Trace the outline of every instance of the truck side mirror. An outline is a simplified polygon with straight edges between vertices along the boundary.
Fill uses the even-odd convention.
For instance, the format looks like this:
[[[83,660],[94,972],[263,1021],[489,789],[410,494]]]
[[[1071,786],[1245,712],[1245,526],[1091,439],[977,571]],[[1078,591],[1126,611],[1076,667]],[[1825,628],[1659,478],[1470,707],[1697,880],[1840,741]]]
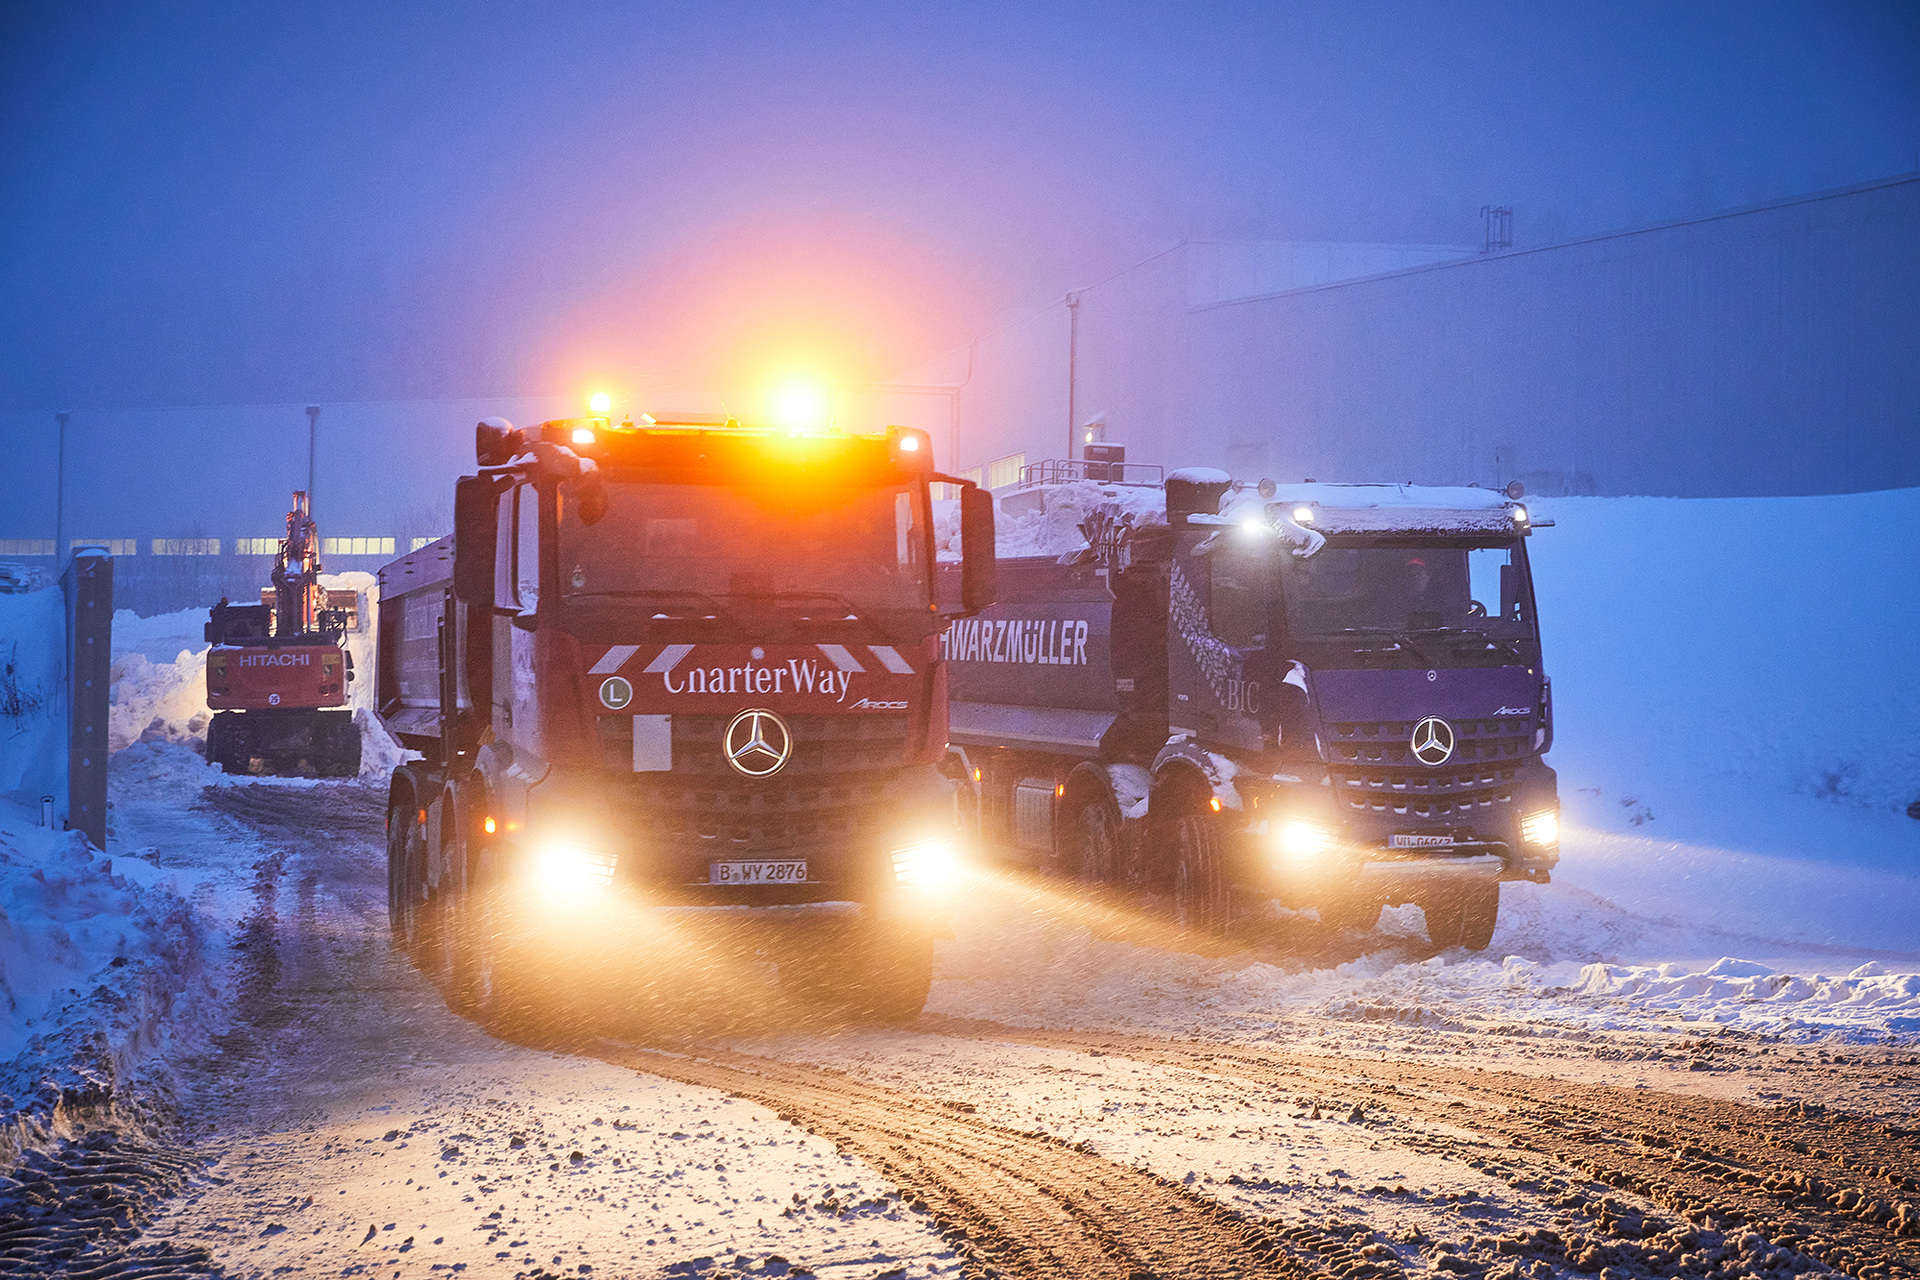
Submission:
[[[493,604],[497,531],[497,492],[493,479],[477,477],[464,477],[457,481],[455,494],[454,591],[456,600],[488,610]]]
[[[971,485],[961,488],[960,505],[962,552],[961,602],[963,610],[970,614],[984,610],[993,604],[997,596],[997,568],[994,501],[989,491]]]

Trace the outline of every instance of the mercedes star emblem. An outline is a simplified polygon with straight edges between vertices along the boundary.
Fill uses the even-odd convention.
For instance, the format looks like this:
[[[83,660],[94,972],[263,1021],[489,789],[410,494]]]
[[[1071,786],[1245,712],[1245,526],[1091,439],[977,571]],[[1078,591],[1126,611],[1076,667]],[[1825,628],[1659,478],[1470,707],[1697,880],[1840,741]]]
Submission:
[[[1416,724],[1409,740],[1409,746],[1415,758],[1425,765],[1436,766],[1443,764],[1451,757],[1455,748],[1455,732],[1449,723],[1437,717],[1427,717]]]
[[[764,778],[776,773],[787,763],[792,751],[792,736],[786,722],[774,712],[764,709],[748,709],[737,714],[729,723],[723,735],[723,751],[730,765],[743,775],[754,778]]]

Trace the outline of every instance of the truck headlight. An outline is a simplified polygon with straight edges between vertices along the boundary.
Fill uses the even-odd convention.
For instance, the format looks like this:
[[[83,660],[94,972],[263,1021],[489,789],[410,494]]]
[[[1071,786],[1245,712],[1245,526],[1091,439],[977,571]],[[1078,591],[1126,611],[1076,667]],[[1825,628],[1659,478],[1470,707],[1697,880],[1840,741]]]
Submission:
[[[1291,860],[1304,861],[1319,857],[1333,849],[1334,833],[1324,826],[1301,820],[1290,820],[1280,826],[1278,837],[1279,850]]]
[[[570,894],[607,888],[611,883],[617,866],[617,855],[588,849],[573,845],[556,843],[544,846],[539,850],[533,870],[536,879],[542,888],[557,894]]]
[[[1528,845],[1549,846],[1557,844],[1559,836],[1559,824],[1557,810],[1547,809],[1528,814],[1521,819],[1520,828],[1522,841]]]
[[[957,852],[951,840],[940,839],[920,843],[894,850],[891,855],[892,865],[897,882],[925,887],[937,887],[946,883],[952,878],[957,860]]]

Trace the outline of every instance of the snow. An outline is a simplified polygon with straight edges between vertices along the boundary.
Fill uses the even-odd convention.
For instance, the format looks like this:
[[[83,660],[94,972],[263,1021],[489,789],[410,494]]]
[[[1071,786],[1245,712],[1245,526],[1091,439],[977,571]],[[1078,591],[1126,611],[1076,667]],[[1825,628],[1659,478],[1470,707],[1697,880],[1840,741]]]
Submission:
[[[63,809],[65,731],[60,714],[64,673],[65,598],[56,586],[26,593],[0,594],[0,798],[38,810],[40,795],[55,794],[57,809]]]
[[[1157,486],[1140,486],[1074,481],[1065,483],[1036,486],[1023,492],[1022,498],[1038,497],[1037,507],[1008,514],[1003,507],[996,517],[996,538],[999,558],[1066,554],[1089,545],[1079,526],[1096,510],[1103,510],[1115,521],[1130,518],[1134,525],[1165,524],[1165,491]]]
[[[123,1073],[157,1046],[177,1000],[202,978],[206,933],[177,893],[155,879],[153,868],[101,856],[80,832],[58,832],[38,826],[38,813],[0,803],[0,999],[0,1062],[11,1064],[0,1075],[0,1085],[26,1106],[42,1069],[60,1071],[61,1041],[80,1042],[96,1022],[105,1020],[111,1056]]]

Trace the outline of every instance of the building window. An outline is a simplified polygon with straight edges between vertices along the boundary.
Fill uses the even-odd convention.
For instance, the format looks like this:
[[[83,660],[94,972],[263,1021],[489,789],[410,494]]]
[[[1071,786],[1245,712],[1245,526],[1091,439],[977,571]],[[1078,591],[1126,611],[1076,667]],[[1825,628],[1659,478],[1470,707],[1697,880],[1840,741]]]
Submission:
[[[323,539],[322,555],[337,556],[394,555],[395,539],[391,537],[328,537]]]
[[[0,539],[0,555],[19,556],[52,556],[54,552],[54,541],[50,539]]]
[[[1022,471],[1026,464],[1024,453],[1019,453],[989,462],[986,468],[986,478],[983,488],[995,489],[1016,483],[1020,480]]]
[[[239,538],[234,540],[234,552],[239,555],[260,555],[265,556],[278,554],[280,540],[276,538]]]
[[[192,539],[154,538],[151,543],[151,554],[158,556],[191,555],[218,556],[221,551],[221,539]]]
[[[411,538],[411,543],[410,550],[416,552],[421,550],[439,539],[432,537],[416,536]]]

